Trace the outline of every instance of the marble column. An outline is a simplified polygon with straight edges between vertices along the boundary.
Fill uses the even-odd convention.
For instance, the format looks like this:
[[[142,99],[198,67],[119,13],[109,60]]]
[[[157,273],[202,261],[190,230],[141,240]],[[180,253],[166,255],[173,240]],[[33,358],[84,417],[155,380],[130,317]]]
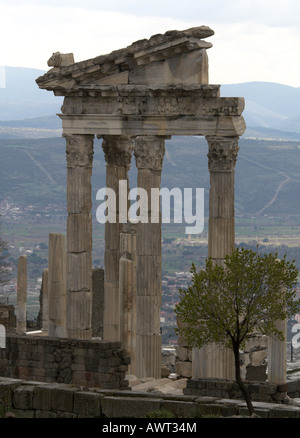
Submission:
[[[162,287],[161,256],[161,215],[160,213],[158,223],[151,223],[151,188],[160,188],[162,167],[165,150],[165,138],[158,136],[141,136],[136,138],[134,154],[136,159],[136,164],[138,171],[138,188],[145,190],[148,196],[148,218],[144,218],[146,223],[139,222],[137,229],[137,338],[136,361],[136,374],[138,378],[148,377],[161,378],[161,350],[160,317]]]
[[[284,336],[284,340],[282,341],[271,336],[269,337],[268,342],[268,382],[278,384],[287,384],[287,354],[286,350],[287,342],[287,320],[279,320],[275,322],[276,328],[282,332]]]
[[[238,137],[206,136],[209,148],[208,153],[208,165],[210,177],[209,213],[208,236],[208,256],[212,258],[216,264],[223,264],[225,256],[231,254],[235,244],[235,211],[234,207],[235,195],[235,167],[239,148],[238,143]],[[199,350],[194,348],[193,353],[193,378],[202,377],[208,377],[223,378],[233,380],[235,375],[233,351],[221,348],[214,345],[209,345]]]
[[[102,147],[105,155],[106,165],[106,187],[113,190],[116,196],[116,204],[115,219],[114,223],[107,221],[105,224],[105,256],[104,305],[103,339],[113,341],[120,341],[120,306],[119,283],[120,238],[122,230],[122,222],[127,223],[127,217],[120,217],[120,199],[126,203],[122,208],[128,210],[129,205],[128,196],[129,185],[128,182],[128,172],[130,168],[133,146],[133,141],[130,137],[122,136],[102,136],[103,140]],[[127,188],[123,185],[125,188],[125,193],[119,194],[120,181],[127,183]]]
[[[49,257],[48,293],[48,335],[51,337],[56,337],[65,338],[67,335],[66,319],[67,321],[67,307],[66,284],[66,240],[64,235],[60,234],[49,234]]]
[[[16,321],[16,334],[22,334],[26,333],[26,327],[27,305],[27,257],[28,256],[24,255],[19,257],[18,262],[17,285],[17,298]]]
[[[120,236],[120,249],[119,278],[120,306],[120,338],[123,347],[131,359],[130,365],[128,371],[131,374],[136,375],[136,320],[137,316],[136,311],[136,231],[136,224],[129,224],[123,224],[122,232]]]
[[[230,254],[234,248],[235,242],[235,211],[234,207],[235,197],[235,166],[239,149],[238,142],[238,137],[206,137],[209,146],[208,159],[208,164],[210,175],[209,221],[208,242],[208,256],[213,258],[217,264],[222,264],[226,255]]]
[[[48,286],[49,270],[50,269],[46,268],[43,270],[42,277],[42,316],[41,327],[43,331],[47,331],[48,329],[49,310],[48,301]]]
[[[91,189],[91,183],[93,156],[93,135],[65,135],[66,141],[67,177],[67,203],[68,209],[67,232],[67,333],[68,338],[89,339],[92,337],[92,219],[91,210],[92,206]]]

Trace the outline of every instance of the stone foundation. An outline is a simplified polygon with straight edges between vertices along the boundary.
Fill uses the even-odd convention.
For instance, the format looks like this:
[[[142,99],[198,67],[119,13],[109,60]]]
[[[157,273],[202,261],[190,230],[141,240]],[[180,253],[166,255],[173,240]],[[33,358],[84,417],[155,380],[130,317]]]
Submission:
[[[12,335],[6,337],[6,349],[0,349],[0,375],[5,377],[49,383],[53,382],[79,385],[89,387],[96,387],[106,389],[126,389],[128,385],[125,375],[128,370],[129,359],[125,354],[120,343],[95,340],[89,340],[59,339],[40,336],[24,335]]]
[[[126,419],[144,418],[151,413],[162,410],[171,412],[175,417],[191,419],[191,425],[199,418],[212,415],[216,417],[249,416],[248,410],[244,401],[238,400],[225,400],[220,398],[170,395],[148,393],[142,392],[95,389],[83,389],[74,385],[51,383],[26,382],[19,380],[0,377],[0,417],[33,418],[102,418],[103,422],[97,423],[101,426],[113,418],[122,418],[126,425]],[[273,403],[253,402],[256,414],[262,418],[300,418],[300,407]]]
[[[191,379],[187,381],[187,385],[183,392],[185,395],[202,396],[217,397],[227,399],[239,399],[243,400],[244,396],[236,382],[223,379],[208,378],[204,379],[197,378],[199,379]],[[287,385],[279,385],[263,382],[243,382],[248,389],[252,401],[258,401],[272,403],[284,403],[287,399],[287,393],[288,389]]]

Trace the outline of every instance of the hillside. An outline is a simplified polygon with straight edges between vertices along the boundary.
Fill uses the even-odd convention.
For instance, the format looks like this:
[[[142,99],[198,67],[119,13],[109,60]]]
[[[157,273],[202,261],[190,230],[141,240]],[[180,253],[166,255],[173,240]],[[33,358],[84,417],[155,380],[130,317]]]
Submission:
[[[39,76],[45,72],[41,70],[17,67],[4,67],[5,75],[4,88],[0,88],[0,121],[18,120],[53,115],[60,111],[60,108],[62,100],[61,98],[57,98],[51,93],[44,90],[40,90],[34,80]]]
[[[288,142],[264,141],[240,139],[240,150],[236,170],[236,216],[269,214],[300,214],[300,203],[294,202],[300,198],[299,164],[300,154],[300,142]],[[33,205],[38,207],[41,211],[50,204],[59,204],[65,206],[66,182],[65,143],[63,138],[43,139],[0,140],[0,152],[1,156],[0,169],[0,206],[5,202],[9,202],[24,206]],[[166,142],[167,151],[164,161],[164,166],[162,176],[162,186],[170,189],[175,187],[186,188],[205,188],[205,195],[206,215],[208,206],[209,173],[207,166],[207,142],[201,137],[175,137]],[[100,140],[95,140],[95,150],[92,182],[93,186],[93,200],[96,206],[96,191],[105,186],[105,162]],[[136,169],[133,157],[130,181],[131,188],[136,186]]]
[[[258,127],[274,129],[282,131],[295,132],[300,133],[300,88],[296,88],[280,84],[264,82],[252,82],[247,83],[228,85],[222,85],[222,96],[243,96],[246,102],[245,115],[246,122],[249,127]]]

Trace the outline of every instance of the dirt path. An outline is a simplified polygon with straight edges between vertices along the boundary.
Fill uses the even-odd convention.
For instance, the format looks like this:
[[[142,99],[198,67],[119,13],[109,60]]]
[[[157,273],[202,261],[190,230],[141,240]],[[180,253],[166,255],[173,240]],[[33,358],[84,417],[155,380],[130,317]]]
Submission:
[[[52,177],[44,168],[27,150],[23,150],[23,152],[27,154],[27,155],[40,169],[47,177],[50,181],[51,183],[55,185],[56,184],[53,178]]]
[[[292,180],[292,178],[288,175],[285,172],[274,169],[264,165],[252,159],[244,157],[240,157],[240,158],[252,163],[262,168],[276,173],[284,177],[285,179],[279,184],[273,197],[263,208],[253,214],[257,216],[261,214],[275,202],[283,186]]]

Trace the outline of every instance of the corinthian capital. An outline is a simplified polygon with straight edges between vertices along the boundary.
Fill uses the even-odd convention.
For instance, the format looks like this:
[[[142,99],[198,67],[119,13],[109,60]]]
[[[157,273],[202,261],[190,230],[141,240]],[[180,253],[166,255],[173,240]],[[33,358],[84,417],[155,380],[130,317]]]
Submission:
[[[208,167],[210,171],[228,172],[234,170],[236,162],[239,149],[238,141],[239,137],[232,137],[210,136],[206,137],[209,146],[208,159]]]
[[[67,167],[77,167],[75,166],[83,167],[88,167],[92,166],[93,160],[93,155],[94,151],[93,144],[94,135],[63,135],[66,139],[66,151]]]
[[[107,135],[102,137],[103,141],[102,146],[105,156],[106,163],[113,165],[120,166],[130,166],[131,162],[133,146],[133,141],[131,137],[123,136],[115,136]]]
[[[162,171],[163,161],[164,156],[165,152],[165,138],[161,136],[137,136],[135,142],[134,154],[136,159],[136,165],[138,169],[149,169],[153,170]]]

